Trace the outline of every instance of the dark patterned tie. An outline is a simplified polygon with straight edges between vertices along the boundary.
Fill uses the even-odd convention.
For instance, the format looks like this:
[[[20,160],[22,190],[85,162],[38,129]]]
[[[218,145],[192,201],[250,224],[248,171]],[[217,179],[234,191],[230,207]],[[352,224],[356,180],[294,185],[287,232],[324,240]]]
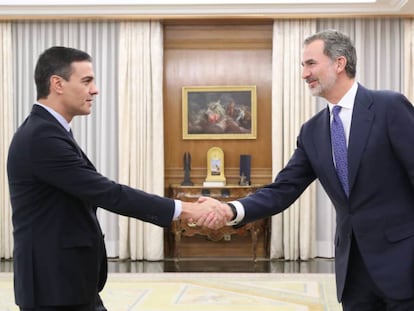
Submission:
[[[348,168],[347,151],[345,133],[344,129],[343,124],[339,116],[339,113],[342,107],[337,105],[333,107],[333,118],[331,126],[331,138],[334,156],[337,174],[347,197],[349,196]]]

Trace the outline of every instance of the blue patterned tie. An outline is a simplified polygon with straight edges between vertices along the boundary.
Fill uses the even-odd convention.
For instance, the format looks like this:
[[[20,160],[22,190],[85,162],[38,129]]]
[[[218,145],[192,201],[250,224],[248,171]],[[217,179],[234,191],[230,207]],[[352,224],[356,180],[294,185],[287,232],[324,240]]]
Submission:
[[[348,168],[347,154],[347,150],[345,134],[343,124],[339,116],[339,113],[342,107],[337,105],[333,107],[333,118],[331,126],[331,138],[334,156],[337,174],[347,197],[349,196]]]

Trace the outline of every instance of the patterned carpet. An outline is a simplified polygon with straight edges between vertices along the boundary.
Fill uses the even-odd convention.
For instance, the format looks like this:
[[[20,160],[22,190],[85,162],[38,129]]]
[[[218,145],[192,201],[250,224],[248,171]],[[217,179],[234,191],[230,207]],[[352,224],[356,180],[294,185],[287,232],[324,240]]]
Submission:
[[[342,307],[336,302],[334,274],[286,274],[264,273],[127,273],[111,273],[102,296],[105,305],[109,311],[208,311],[242,311],[246,310],[263,311],[340,311]],[[0,311],[18,311],[13,299],[12,273],[0,273]]]

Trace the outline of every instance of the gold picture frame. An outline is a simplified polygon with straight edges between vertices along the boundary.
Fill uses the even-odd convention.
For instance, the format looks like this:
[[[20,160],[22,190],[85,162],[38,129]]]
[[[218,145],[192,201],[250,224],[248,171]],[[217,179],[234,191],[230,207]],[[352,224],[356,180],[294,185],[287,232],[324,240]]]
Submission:
[[[246,85],[240,86],[186,86],[182,88],[182,101],[183,139],[202,139],[206,140],[211,139],[256,139],[257,135],[257,111],[256,86]]]

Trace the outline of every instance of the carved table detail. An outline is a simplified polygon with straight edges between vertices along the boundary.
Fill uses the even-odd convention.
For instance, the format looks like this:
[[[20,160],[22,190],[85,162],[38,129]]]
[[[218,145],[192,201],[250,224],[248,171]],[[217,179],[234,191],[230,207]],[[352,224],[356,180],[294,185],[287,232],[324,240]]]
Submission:
[[[268,241],[269,225],[270,218],[266,218],[242,225],[244,226],[238,227],[226,226],[218,230],[214,230],[197,226],[193,224],[189,224],[185,221],[179,220],[173,222],[171,232],[174,236],[174,257],[177,261],[180,257],[180,244],[183,236],[190,237],[196,235],[201,235],[212,241],[219,241],[232,236],[232,235],[245,236],[249,235],[251,239],[252,257],[256,262],[257,252],[257,245],[259,233],[263,231],[265,240]],[[230,186],[216,187],[190,186],[170,185],[170,197],[179,200],[192,202],[197,200],[201,196],[209,196],[223,202],[235,200],[247,196],[263,186],[264,185],[237,186],[239,185]]]

